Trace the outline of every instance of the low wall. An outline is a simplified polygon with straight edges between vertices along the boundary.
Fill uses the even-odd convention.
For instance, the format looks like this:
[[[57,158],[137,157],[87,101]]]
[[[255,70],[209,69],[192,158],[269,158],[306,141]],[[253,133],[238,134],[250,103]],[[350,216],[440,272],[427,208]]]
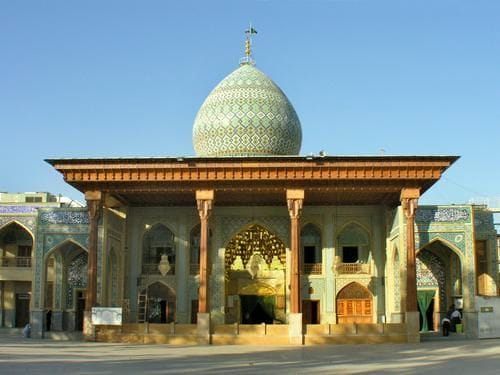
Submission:
[[[291,345],[289,337],[289,325],[265,325],[267,324],[249,325],[232,324],[230,325],[218,325],[213,327],[211,338],[212,344],[217,345]]]
[[[485,297],[475,296],[475,305],[477,310],[478,332],[478,338],[500,338],[500,297]]]
[[[400,323],[392,323],[390,324],[330,324],[308,325],[305,328],[304,343],[308,345],[333,344],[364,344],[387,343],[402,343],[408,340],[406,324]]]
[[[101,342],[115,342],[139,344],[166,344],[183,345],[206,344],[205,340],[197,335],[197,324],[149,324],[125,324],[121,326],[114,326],[100,325],[96,326],[96,341]]]
[[[303,344],[308,345],[341,344],[396,343],[408,342],[406,324],[318,324],[320,325],[304,325]],[[208,344],[206,337],[198,334],[197,324],[175,324],[126,324],[122,326],[96,326],[96,341],[105,342],[119,342],[139,344],[170,344],[183,345]],[[228,324],[213,326],[210,333],[210,344],[218,345],[297,345],[290,337],[290,325],[268,325],[264,324],[252,325]]]

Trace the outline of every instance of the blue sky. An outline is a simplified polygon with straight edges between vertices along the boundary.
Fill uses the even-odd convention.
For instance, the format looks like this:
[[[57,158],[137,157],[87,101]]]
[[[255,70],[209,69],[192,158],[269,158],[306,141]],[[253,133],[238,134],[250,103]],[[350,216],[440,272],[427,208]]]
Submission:
[[[65,1],[3,1],[0,5],[0,124],[2,141],[0,151],[0,191],[48,191],[82,199],[43,159],[58,157],[97,157],[194,155],[191,140],[193,119],[203,100],[217,83],[234,69],[243,53],[244,30],[250,21],[259,32],[253,44],[258,67],[276,81],[291,100],[301,120],[303,132],[302,155],[324,150],[330,155],[375,155],[380,154],[423,155],[462,155],[460,159],[422,199],[422,203],[462,203],[474,198],[488,199],[500,207],[500,0],[408,0],[210,1]]]

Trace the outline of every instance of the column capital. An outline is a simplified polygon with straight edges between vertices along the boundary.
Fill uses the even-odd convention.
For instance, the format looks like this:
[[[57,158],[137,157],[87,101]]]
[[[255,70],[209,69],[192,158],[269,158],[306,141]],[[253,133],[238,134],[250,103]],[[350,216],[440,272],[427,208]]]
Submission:
[[[207,220],[211,214],[213,206],[214,194],[214,190],[196,190],[197,209],[201,220]]]
[[[401,205],[406,218],[409,219],[413,219],[415,216],[415,212],[417,208],[418,204],[418,199],[416,198],[403,198],[401,201]]]
[[[95,190],[87,190],[89,191],[85,191],[85,198],[87,201],[91,200],[95,200],[99,201],[102,200],[103,196],[103,194],[101,191]]]
[[[418,199],[420,196],[420,188],[404,188],[401,190],[400,199],[402,202],[403,200],[404,199]]]
[[[289,213],[291,219],[298,219],[300,218],[303,206],[304,194],[304,190],[294,189],[287,189],[286,193],[287,199],[287,205]]]

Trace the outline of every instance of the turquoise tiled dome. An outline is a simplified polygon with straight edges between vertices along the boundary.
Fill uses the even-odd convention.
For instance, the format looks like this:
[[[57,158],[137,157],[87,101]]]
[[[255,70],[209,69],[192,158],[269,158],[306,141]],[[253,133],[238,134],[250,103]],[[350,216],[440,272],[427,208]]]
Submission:
[[[279,87],[269,78],[254,66],[250,64],[243,64],[218,84],[205,100],[197,114],[193,129],[193,144],[197,156],[250,156],[273,155],[297,155],[300,150],[302,136],[300,121],[291,103]]]

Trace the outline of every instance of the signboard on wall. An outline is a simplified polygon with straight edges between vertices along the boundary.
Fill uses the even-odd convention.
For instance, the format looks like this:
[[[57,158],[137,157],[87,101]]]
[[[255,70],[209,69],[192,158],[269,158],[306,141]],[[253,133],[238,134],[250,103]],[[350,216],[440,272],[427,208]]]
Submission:
[[[92,325],[122,325],[122,308],[110,307],[92,307]]]

